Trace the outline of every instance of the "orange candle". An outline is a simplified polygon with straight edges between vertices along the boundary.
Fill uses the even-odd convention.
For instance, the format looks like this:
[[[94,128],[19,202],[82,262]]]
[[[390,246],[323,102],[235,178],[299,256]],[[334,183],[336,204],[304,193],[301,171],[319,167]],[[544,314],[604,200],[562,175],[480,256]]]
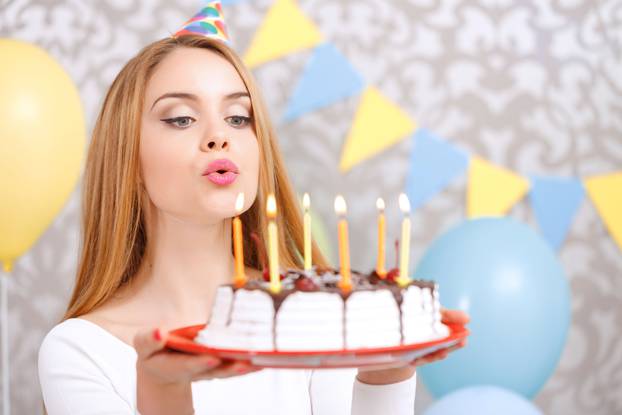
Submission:
[[[385,260],[385,216],[384,214],[385,204],[382,198],[378,198],[376,204],[378,211],[378,253],[377,258],[376,273],[379,277],[383,279],[386,277]]]
[[[350,291],[352,287],[350,268],[349,243],[348,238],[348,225],[345,217],[347,208],[344,198],[339,194],[335,199],[334,205],[335,211],[339,217],[338,228],[339,251],[340,261],[340,270],[341,278],[338,286],[344,291]]]
[[[242,225],[241,220],[239,217],[242,211],[244,203],[244,193],[239,193],[236,199],[235,208],[237,216],[233,220],[233,232],[234,264],[234,284],[238,287],[244,286],[246,282],[246,278],[244,266],[243,246]]]
[[[279,269],[278,246],[278,231],[276,223],[276,216],[277,210],[276,201],[274,195],[270,194],[267,199],[268,232],[268,255],[270,282],[270,290],[274,293],[280,292],[281,286]]]

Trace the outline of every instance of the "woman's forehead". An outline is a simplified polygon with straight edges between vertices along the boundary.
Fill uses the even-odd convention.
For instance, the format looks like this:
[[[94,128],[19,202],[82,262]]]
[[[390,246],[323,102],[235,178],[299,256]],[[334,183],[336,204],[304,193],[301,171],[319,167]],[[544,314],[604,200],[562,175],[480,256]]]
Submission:
[[[160,95],[176,91],[184,91],[208,99],[225,96],[234,92],[247,91],[246,87],[234,65],[217,52],[207,49],[182,47],[175,50],[165,57],[156,68],[147,85],[146,94],[147,102],[157,99]]]

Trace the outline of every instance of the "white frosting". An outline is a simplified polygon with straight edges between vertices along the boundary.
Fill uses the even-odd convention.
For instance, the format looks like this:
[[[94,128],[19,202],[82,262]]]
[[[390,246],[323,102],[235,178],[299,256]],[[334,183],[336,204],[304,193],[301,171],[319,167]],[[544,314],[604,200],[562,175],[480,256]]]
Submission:
[[[273,350],[273,345],[272,331],[274,314],[273,300],[269,294],[260,290],[238,290],[234,295],[231,287],[223,286],[218,288],[209,325],[209,330],[202,330],[197,337],[197,342],[215,347],[222,348],[257,350]]]
[[[200,332],[195,340],[199,343],[218,348],[264,351],[277,350],[283,351],[334,350],[385,347],[401,345],[402,339],[404,344],[434,340],[448,335],[448,328],[440,322],[440,306],[437,289],[422,288],[412,285],[402,291],[401,320],[400,325],[400,309],[392,293],[387,289],[365,290],[355,291],[346,299],[344,316],[344,303],[341,294],[322,291],[305,292],[298,291],[288,295],[280,306],[276,315],[273,299],[270,294],[262,290],[239,289],[235,293],[230,286],[218,287],[208,327]]]
[[[277,314],[276,350],[338,350],[343,348],[343,303],[342,298],[338,293],[316,292],[296,292],[286,297]]]
[[[346,302],[346,345],[348,349],[392,346],[398,346],[401,340],[399,314],[399,308],[392,293],[388,290],[374,290],[372,291],[356,291],[349,296]]]

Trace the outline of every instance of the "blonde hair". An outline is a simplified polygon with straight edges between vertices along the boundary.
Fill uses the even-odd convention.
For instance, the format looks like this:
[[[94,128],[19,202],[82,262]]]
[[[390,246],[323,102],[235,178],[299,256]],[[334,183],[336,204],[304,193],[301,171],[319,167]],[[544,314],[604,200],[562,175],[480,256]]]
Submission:
[[[279,253],[281,266],[301,268],[303,238],[300,208],[287,175],[267,111],[252,76],[238,56],[223,42],[196,35],[189,35],[176,38],[166,38],[148,45],[125,65],[111,85],[95,125],[86,163],[83,186],[82,227],[82,242],[75,285],[63,320],[85,314],[107,301],[120,287],[131,280],[141,265],[147,244],[144,191],[139,183],[139,156],[140,122],[147,82],[157,66],[166,56],[179,47],[203,48],[218,52],[234,66],[248,89],[253,109],[254,126],[260,151],[259,185],[255,203],[241,217],[244,226],[245,264],[259,270],[261,259],[249,234],[256,232],[265,242],[266,226],[265,203],[268,194],[274,193],[280,210],[277,219],[279,231]],[[316,264],[327,265],[317,246],[313,243],[313,257]]]

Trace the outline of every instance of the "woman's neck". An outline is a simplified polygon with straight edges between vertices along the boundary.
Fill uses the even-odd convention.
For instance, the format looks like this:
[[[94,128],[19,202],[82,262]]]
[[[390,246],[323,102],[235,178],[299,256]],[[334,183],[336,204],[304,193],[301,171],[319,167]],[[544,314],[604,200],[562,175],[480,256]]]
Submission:
[[[220,285],[231,281],[233,273],[233,258],[231,250],[231,223],[229,219],[213,224],[200,224],[183,221],[161,212],[149,226],[147,251],[140,269],[132,282],[131,297],[151,312],[154,319],[162,323],[171,325],[204,323],[211,307],[216,288]]]

